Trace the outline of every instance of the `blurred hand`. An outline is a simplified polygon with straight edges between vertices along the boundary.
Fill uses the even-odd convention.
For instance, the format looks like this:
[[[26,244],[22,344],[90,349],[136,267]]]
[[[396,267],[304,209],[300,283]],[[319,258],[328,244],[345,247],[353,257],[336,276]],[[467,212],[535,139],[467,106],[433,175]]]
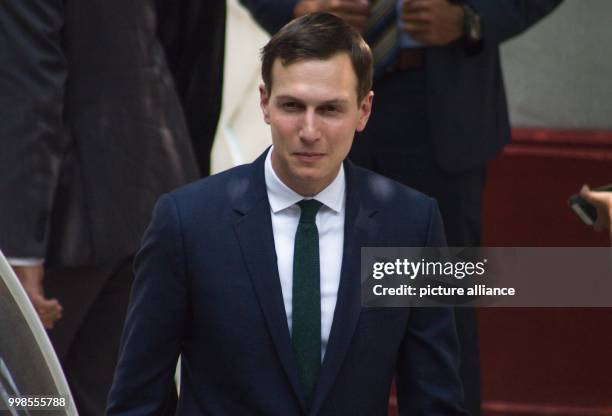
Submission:
[[[316,12],[328,12],[337,16],[343,19],[361,33],[364,33],[370,13],[369,0],[301,0],[296,5],[294,11],[294,16],[297,17]]]
[[[580,195],[587,201],[595,206],[597,213],[597,219],[593,226],[596,231],[601,231],[608,230],[610,233],[611,243],[612,241],[612,231],[611,227],[612,209],[612,192],[600,191],[593,191],[585,184],[580,191]]]
[[[42,322],[44,327],[48,329],[52,329],[56,321],[60,319],[62,315],[62,307],[57,299],[46,299],[44,292],[43,285],[44,269],[42,265],[36,266],[13,266],[13,268]]]
[[[464,10],[460,5],[452,4],[447,0],[403,0],[401,11],[402,29],[410,35],[414,39],[426,45],[433,46],[441,46],[446,45],[461,38],[464,34]]]

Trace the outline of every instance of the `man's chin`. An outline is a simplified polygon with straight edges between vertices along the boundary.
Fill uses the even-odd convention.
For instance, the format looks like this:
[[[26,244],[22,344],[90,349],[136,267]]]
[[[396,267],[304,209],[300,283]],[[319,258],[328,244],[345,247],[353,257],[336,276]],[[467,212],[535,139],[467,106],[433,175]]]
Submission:
[[[306,172],[302,171],[297,175],[295,177],[296,181],[297,181],[303,184],[314,184],[319,182],[323,179],[322,178],[319,172]]]
[[[292,172],[294,179],[302,183],[312,183],[314,184],[324,182],[336,176],[333,174],[338,172],[331,172],[325,167],[318,164],[316,166],[310,165],[298,164],[293,166]]]

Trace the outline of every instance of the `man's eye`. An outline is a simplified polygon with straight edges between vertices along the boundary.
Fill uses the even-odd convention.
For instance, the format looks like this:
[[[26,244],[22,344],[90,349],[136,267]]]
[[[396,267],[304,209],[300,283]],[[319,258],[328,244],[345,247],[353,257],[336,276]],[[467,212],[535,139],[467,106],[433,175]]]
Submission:
[[[339,111],[337,107],[332,105],[330,105],[322,107],[322,111],[326,113],[335,113]]]
[[[282,107],[287,110],[295,110],[299,108],[299,107],[298,103],[292,102],[287,102],[282,104]]]

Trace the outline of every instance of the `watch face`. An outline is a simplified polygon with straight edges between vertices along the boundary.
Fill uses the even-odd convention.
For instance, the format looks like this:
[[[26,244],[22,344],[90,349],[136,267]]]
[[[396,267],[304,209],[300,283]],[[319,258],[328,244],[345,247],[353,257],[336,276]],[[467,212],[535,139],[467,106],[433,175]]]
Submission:
[[[480,31],[478,25],[474,24],[472,24],[470,30],[470,38],[474,40],[479,40],[480,38]]]
[[[470,8],[466,6],[465,8],[466,18],[466,29],[468,39],[472,41],[480,41],[482,36],[481,29],[481,25],[480,16],[477,14]]]

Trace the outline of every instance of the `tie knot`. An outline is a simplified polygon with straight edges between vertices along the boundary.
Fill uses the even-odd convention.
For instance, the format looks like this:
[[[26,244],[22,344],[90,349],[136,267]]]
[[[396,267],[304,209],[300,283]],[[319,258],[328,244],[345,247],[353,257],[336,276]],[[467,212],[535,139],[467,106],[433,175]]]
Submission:
[[[299,221],[302,223],[314,223],[316,215],[322,204],[320,202],[313,199],[308,200],[303,200],[298,203],[301,209],[301,213]]]

